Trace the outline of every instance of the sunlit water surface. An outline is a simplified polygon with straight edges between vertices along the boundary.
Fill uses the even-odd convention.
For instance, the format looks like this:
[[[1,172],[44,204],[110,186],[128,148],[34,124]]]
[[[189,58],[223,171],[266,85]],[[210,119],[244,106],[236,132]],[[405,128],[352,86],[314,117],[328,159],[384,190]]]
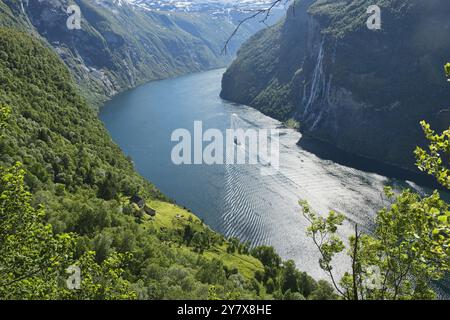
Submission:
[[[293,259],[298,267],[317,278],[326,278],[318,266],[318,253],[311,240],[305,236],[307,222],[300,212],[297,200],[306,199],[317,212],[324,213],[333,210],[344,213],[349,220],[340,232],[347,237],[352,231],[351,222],[356,222],[370,229],[375,211],[383,205],[382,189],[387,183],[401,187],[408,186],[423,190],[414,183],[390,179],[381,175],[362,171],[341,165],[329,160],[324,160],[298,146],[301,134],[291,129],[284,128],[280,122],[268,117],[249,107],[230,103],[219,98],[221,79],[224,70],[220,69],[146,84],[116,97],[102,109],[100,116],[113,138],[134,161],[137,170],[177,203],[190,209],[214,229],[228,236],[238,237],[243,241],[249,241],[254,245],[268,244],[273,246],[284,259]],[[171,160],[171,152],[176,143],[171,141],[171,134],[175,129],[185,128],[193,132],[194,123],[197,119],[203,121],[203,129],[216,128],[223,132],[234,125],[243,128],[280,128],[280,169],[273,175],[265,176],[260,174],[261,165],[174,165]],[[337,260],[336,272],[342,273],[348,264],[342,255]],[[233,120],[233,114],[237,115],[238,121]]]

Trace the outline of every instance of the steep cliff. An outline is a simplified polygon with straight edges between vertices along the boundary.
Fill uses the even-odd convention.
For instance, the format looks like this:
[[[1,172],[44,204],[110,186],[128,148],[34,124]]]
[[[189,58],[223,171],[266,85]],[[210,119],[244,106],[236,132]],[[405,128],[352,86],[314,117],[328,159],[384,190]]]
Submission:
[[[92,108],[80,94],[71,74],[58,56],[39,39],[11,28],[0,28],[0,218],[3,234],[0,243],[0,299],[84,300],[127,299],[134,297],[141,299],[269,299],[275,297],[268,292],[281,292],[281,284],[294,276],[295,290],[289,290],[285,297],[298,297],[304,299],[336,299],[331,286],[324,282],[317,282],[304,273],[294,270],[292,262],[284,263],[271,247],[262,247],[252,250],[235,239],[229,241],[209,228],[195,215],[169,202],[158,190],[135,171],[132,163],[113,142]],[[80,266],[82,274],[79,290],[67,290],[64,270],[73,265]],[[83,258],[87,254],[92,260],[87,268]],[[11,169],[19,161],[24,171]],[[281,279],[278,286],[274,288],[274,279]],[[30,217],[34,206],[39,212]],[[53,238],[62,239],[56,245]],[[267,285],[263,278],[271,279]],[[270,274],[266,271],[270,262]]]
[[[54,232],[59,234],[69,232],[76,238],[76,247],[66,252],[76,259],[85,251],[95,251],[95,260],[100,263],[114,252],[122,253],[129,252],[133,255],[118,273],[128,280],[139,299],[207,299],[209,284],[216,284],[216,280],[205,272],[201,281],[197,275],[212,265],[220,266],[214,271],[218,281],[242,298],[256,298],[259,294],[253,289],[242,289],[253,279],[255,271],[262,272],[262,264],[252,256],[225,252],[226,242],[223,237],[209,229],[194,215],[166,201],[156,188],[136,173],[131,162],[112,141],[96,114],[80,95],[70,73],[54,52],[35,39],[25,33],[0,27],[0,108],[7,107],[12,112],[6,124],[2,123],[0,138],[0,166],[2,177],[0,188],[2,198],[0,210],[3,221],[18,221],[23,219],[19,212],[4,205],[4,197],[20,198],[18,191],[7,193],[13,173],[9,173],[8,181],[4,176],[5,169],[20,161],[26,171],[25,182],[33,197],[33,206],[45,206],[45,218],[51,225]],[[68,264],[59,269],[59,263],[49,263],[27,251],[22,251],[13,263],[24,267],[15,269],[7,275],[15,281],[13,286],[2,278],[0,294],[1,299],[68,299],[56,289],[58,281],[39,286],[45,274],[51,270],[65,270]],[[201,232],[222,242],[205,250],[205,256],[184,245],[183,232],[185,223],[193,235]],[[150,218],[124,197],[132,198],[137,193],[158,212],[155,217]],[[96,296],[87,298],[83,293],[87,289],[83,280],[82,287],[72,299],[103,299],[107,296],[117,299],[120,288],[112,286],[109,294],[98,289]],[[4,249],[9,240],[0,244],[0,269],[4,270],[11,265],[5,254],[12,252]],[[243,275],[242,281],[227,280],[225,276],[225,267]],[[27,222],[13,224],[29,231],[31,224]],[[39,271],[29,272],[29,266],[39,266]],[[22,239],[14,234],[8,237],[18,242]],[[114,276],[108,273],[106,278],[114,284]],[[52,244],[42,243],[43,251]],[[102,286],[101,280],[94,279],[96,285]],[[83,276],[90,273],[83,268]],[[221,287],[216,292],[222,297]],[[171,245],[176,241],[180,244],[175,246]]]
[[[306,0],[293,5],[284,20],[274,27],[265,30],[252,37],[240,50],[237,58],[224,75],[222,98],[250,105],[267,114],[282,120],[294,118],[300,121],[302,133],[332,144],[346,151],[406,168],[413,168],[414,161],[412,153],[413,147],[423,142],[419,121],[425,119],[440,130],[450,124],[450,91],[443,75],[442,66],[449,59],[450,47],[450,2],[443,0],[385,0],[373,1],[363,0],[341,1],[322,0],[318,1]],[[366,10],[375,3],[381,7],[382,30],[370,30],[365,23],[370,15]]]
[[[43,1],[13,0],[0,0],[0,25],[19,27],[38,34],[47,41],[66,63],[79,84],[92,101],[101,101],[108,97],[146,81],[170,77],[186,73],[224,66],[230,62],[237,49],[244,40],[259,27],[256,23],[246,25],[230,45],[230,55],[221,55],[221,49],[228,36],[234,30],[235,22],[206,13],[199,12],[193,13],[149,11],[130,2],[91,0],[47,0]],[[66,22],[72,13],[67,13],[68,7],[76,3],[81,11],[81,29],[69,29]]]

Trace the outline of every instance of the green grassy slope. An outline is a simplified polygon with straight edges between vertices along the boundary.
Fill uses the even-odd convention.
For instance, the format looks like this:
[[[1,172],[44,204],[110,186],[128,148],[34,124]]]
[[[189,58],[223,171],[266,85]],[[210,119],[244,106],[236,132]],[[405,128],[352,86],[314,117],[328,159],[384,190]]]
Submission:
[[[242,268],[242,284],[246,283],[256,271],[262,269],[261,263],[249,256],[235,254],[230,256],[222,252],[224,243],[220,235],[208,231],[223,242],[222,246],[213,245],[205,255],[201,255],[182,243],[177,225],[166,222],[177,213],[188,215],[183,210],[167,203],[158,191],[135,172],[130,162],[112,141],[93,111],[79,95],[69,73],[59,58],[40,43],[22,33],[0,28],[0,103],[12,108],[12,116],[0,145],[0,164],[7,166],[21,160],[28,172],[26,181],[34,195],[35,202],[45,205],[48,218],[57,232],[75,232],[81,236],[78,246],[80,253],[88,249],[95,250],[100,261],[111,252],[132,252],[134,256],[126,275],[134,283],[141,298],[207,298],[209,284],[217,284],[219,293],[231,291],[240,293],[242,297],[257,297],[252,289],[238,288],[221,273],[209,283],[198,280],[196,274],[207,268],[226,260],[226,265],[232,268]],[[137,214],[125,198],[137,193],[144,197],[159,210],[155,221],[148,221]],[[197,231],[206,232],[206,228],[194,216]],[[157,227],[160,222],[166,225],[165,233]]]
[[[130,252],[133,256],[126,264],[124,277],[132,284],[132,288],[141,299],[187,299],[232,298],[250,299],[283,297],[282,284],[293,276],[285,275],[281,260],[271,248],[259,249],[260,258],[271,257],[268,261],[277,261],[273,266],[249,255],[249,249],[235,240],[228,241],[221,235],[211,230],[192,214],[167,201],[159,191],[135,172],[131,162],[111,140],[95,113],[81,96],[69,72],[59,57],[41,42],[24,33],[10,29],[0,28],[0,105],[9,107],[12,113],[0,142],[0,165],[7,167],[19,161],[23,163],[26,170],[26,183],[32,193],[35,206],[44,205],[47,219],[52,225],[55,232],[72,232],[78,235],[75,257],[89,250],[96,251],[96,261],[101,262],[114,252],[123,253]],[[294,288],[304,290],[296,293],[296,297],[307,297],[320,287],[309,277],[297,271],[299,285],[295,279]],[[155,218],[144,213],[128,199],[137,194],[144,198],[148,206],[156,210]]]

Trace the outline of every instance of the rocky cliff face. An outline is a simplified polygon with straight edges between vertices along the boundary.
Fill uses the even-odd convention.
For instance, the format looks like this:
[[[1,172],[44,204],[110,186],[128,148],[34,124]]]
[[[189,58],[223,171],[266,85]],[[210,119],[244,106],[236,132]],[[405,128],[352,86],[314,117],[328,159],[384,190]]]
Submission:
[[[229,55],[222,55],[221,50],[226,38],[234,30],[235,24],[222,17],[216,17],[208,13],[156,12],[137,6],[133,1],[87,0],[0,0],[0,25],[19,25],[42,36],[62,58],[86,93],[90,94],[91,100],[101,101],[108,97],[146,81],[170,77],[186,73],[224,66],[229,63],[240,44],[257,28],[256,24],[245,26],[230,46]],[[70,30],[67,26],[67,20],[71,14],[67,13],[67,7],[75,3],[81,8],[81,30]]]
[[[293,6],[283,22],[252,37],[241,49],[236,60],[223,76],[223,98],[250,105],[274,117],[284,120],[292,117],[298,119],[305,134],[330,143],[349,152],[407,168],[414,168],[413,150],[416,145],[423,143],[419,121],[425,119],[439,129],[450,126],[450,89],[444,78],[442,66],[449,59],[450,47],[450,2],[443,0],[382,0],[378,1],[356,0],[351,1],[307,0]],[[374,3],[381,7],[382,29],[376,31],[367,29],[367,8]]]

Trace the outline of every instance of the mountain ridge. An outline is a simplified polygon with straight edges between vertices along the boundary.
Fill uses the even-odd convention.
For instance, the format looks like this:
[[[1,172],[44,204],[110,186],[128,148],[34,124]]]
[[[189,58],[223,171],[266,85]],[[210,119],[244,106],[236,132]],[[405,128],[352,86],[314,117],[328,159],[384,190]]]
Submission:
[[[258,33],[243,45],[236,59],[224,75],[222,97],[228,100],[250,105],[269,115],[281,120],[294,118],[300,122],[302,133],[331,144],[345,151],[415,171],[413,152],[415,146],[425,144],[419,121],[427,120],[438,130],[442,130],[450,121],[450,115],[446,118],[450,97],[443,77],[442,66],[448,58],[449,46],[450,24],[446,18],[450,12],[450,3],[440,0],[433,0],[428,2],[396,0],[383,0],[372,2],[361,0],[337,3],[326,0],[315,1],[309,0],[295,4],[295,15],[291,10],[284,21],[269,29]],[[366,28],[366,20],[370,15],[365,12],[370,4],[379,4],[382,10],[382,30],[373,31]]]
[[[140,299],[271,299],[276,294],[282,298],[286,292],[274,292],[281,289],[281,281],[295,279],[295,292],[288,290],[285,297],[308,298],[337,298],[329,284],[323,281],[317,282],[305,273],[297,271],[292,262],[283,263],[272,247],[251,248],[235,239],[227,239],[212,230],[193,214],[172,203],[153,186],[136,172],[132,163],[112,140],[93,109],[81,95],[69,71],[58,55],[38,37],[33,38],[29,32],[0,27],[0,106],[2,114],[0,145],[0,165],[2,172],[14,166],[23,168],[25,175],[23,188],[33,207],[39,209],[40,214],[56,237],[69,234],[74,240],[74,249],[66,253],[69,262],[88,254],[99,265],[118,254],[128,257],[114,271],[114,278],[124,279],[116,286],[108,270],[98,269],[98,277],[90,278],[90,270],[81,270],[84,276],[80,290],[70,291],[69,297],[75,299],[122,299],[120,284],[126,285],[127,292]],[[1,299],[68,299],[64,272],[60,276],[63,281],[45,282],[46,278],[69,266],[53,264],[44,268],[27,252],[18,252],[20,268],[8,274],[15,282],[14,290],[2,287]],[[22,219],[13,206],[2,206],[1,212],[11,217],[10,221]],[[11,197],[13,202],[17,196],[4,191],[12,174],[11,169],[0,185],[3,198]],[[30,276],[27,267],[36,266],[43,270]],[[9,109],[7,124],[3,123],[3,111]],[[89,291],[91,283],[95,287],[94,296]],[[44,250],[49,243],[41,243]],[[87,283],[86,294],[83,286]]]
[[[130,2],[77,0],[51,0],[41,1],[1,0],[0,5],[0,25],[17,27],[40,35],[58,54],[70,69],[82,91],[97,107],[108,98],[120,92],[146,82],[214,68],[223,67],[229,63],[241,42],[252,33],[262,27],[255,23],[244,25],[229,47],[229,56],[221,53],[223,45],[236,26],[236,21],[231,21],[224,17],[217,17],[208,13],[198,12],[189,13],[146,10]],[[68,29],[66,25],[70,15],[66,12],[68,7],[74,4],[78,5],[81,11],[81,29]]]

